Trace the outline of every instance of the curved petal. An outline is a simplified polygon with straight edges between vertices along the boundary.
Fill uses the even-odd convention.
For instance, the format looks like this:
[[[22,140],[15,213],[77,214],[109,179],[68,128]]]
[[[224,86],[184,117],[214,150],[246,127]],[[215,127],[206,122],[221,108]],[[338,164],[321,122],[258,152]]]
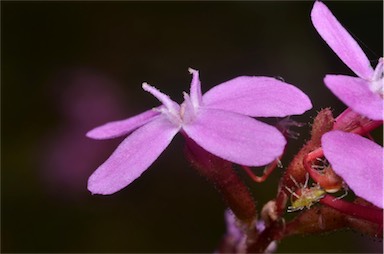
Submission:
[[[379,207],[383,209],[383,148],[379,145],[367,139],[355,134],[338,131],[332,131],[323,135],[322,140],[322,144],[325,156],[331,164],[335,172],[343,178],[351,189],[359,196]]]
[[[160,116],[138,129],[125,139],[114,152],[91,176],[88,181],[88,189],[94,194],[103,194],[105,195],[114,193],[127,186],[142,174],[159,156],[168,145],[179,130],[179,128],[171,123],[165,116]]]
[[[213,154],[229,161],[239,164],[249,166],[259,166],[268,164],[282,154],[286,143],[285,138],[276,128],[246,116],[231,112],[220,110],[201,108],[195,120],[183,127],[186,134],[202,147]]]
[[[199,73],[198,71],[191,68],[189,68],[188,71],[193,75],[190,88],[190,96],[193,106],[196,108],[201,105],[202,97],[201,87],[201,83],[199,77]]]
[[[147,91],[160,101],[170,113],[177,116],[180,109],[179,105],[175,102],[167,95],[161,92],[161,91],[154,87],[144,82],[142,85],[143,90]]]
[[[152,109],[142,113],[124,120],[110,122],[103,125],[95,128],[89,131],[86,136],[93,139],[109,139],[122,136],[127,134],[150,121],[156,116],[160,114],[158,111]]]
[[[373,92],[369,89],[369,82],[359,78],[341,75],[326,75],[324,82],[329,89],[344,103],[348,106],[354,111],[364,116],[373,120],[383,120],[383,99],[377,94]]]
[[[348,67],[360,77],[369,80],[371,79],[374,72],[367,57],[356,41],[352,37],[347,31],[339,22],[323,2],[316,1],[311,13],[312,22],[317,31],[329,46]]]
[[[228,81],[214,87],[203,95],[203,103],[205,107],[225,110],[256,117],[283,117],[289,115],[301,114],[313,107],[312,106],[310,99],[300,90],[294,86],[270,77],[256,77],[242,76]]]

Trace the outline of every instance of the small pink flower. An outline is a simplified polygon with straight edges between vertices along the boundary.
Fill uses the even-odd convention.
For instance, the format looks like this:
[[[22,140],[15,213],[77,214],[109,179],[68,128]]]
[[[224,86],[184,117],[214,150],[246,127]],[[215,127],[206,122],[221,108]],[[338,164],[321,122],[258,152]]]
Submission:
[[[179,131],[186,135],[207,151],[226,160],[243,165],[252,166],[261,166],[269,163],[282,154],[286,141],[284,137],[276,128],[256,120],[250,117],[281,117],[293,114],[301,114],[312,107],[309,98],[297,88],[293,86],[270,77],[252,77],[242,76],[218,85],[202,95],[198,71],[190,69],[190,73],[193,74],[190,91],[190,95],[184,92],[184,102],[180,105],[175,102],[155,88],[145,83],[142,88],[157,98],[163,105],[122,121],[111,122],[87,132],[88,137],[96,139],[108,139],[131,133],[119,146],[106,162],[99,167],[88,180],[88,189],[95,194],[111,194],[125,187],[141,175],[160,155]]]
[[[327,7],[322,2],[316,1],[312,10],[311,16],[313,24],[321,36],[331,48],[339,57],[358,77],[354,77],[342,75],[327,75],[324,80],[327,87],[341,100],[354,111],[364,116],[373,120],[383,120],[383,67],[384,61],[381,57],[375,70],[373,70],[367,57],[354,39],[338,21]],[[325,156],[329,161],[336,173],[341,176],[351,189],[359,196],[379,207],[383,208],[383,148],[375,143],[358,135],[335,130],[324,134],[322,138],[322,145]]]
[[[384,81],[383,77],[384,71],[384,59],[380,58],[378,64],[374,70],[365,54],[358,44],[334,16],[328,8],[322,2],[316,1],[312,10],[311,15],[313,25],[321,36],[331,48],[339,57],[358,77],[354,77],[342,75],[327,75],[324,80],[327,87],[342,101],[356,112],[364,116],[373,120],[383,120],[383,91]]]
[[[323,135],[322,140],[323,151],[325,156],[330,163],[337,174],[341,176],[347,183],[349,187],[353,190],[356,195],[365,199],[378,207],[383,208],[383,148],[379,145],[371,141],[356,134],[339,131],[332,131]]]

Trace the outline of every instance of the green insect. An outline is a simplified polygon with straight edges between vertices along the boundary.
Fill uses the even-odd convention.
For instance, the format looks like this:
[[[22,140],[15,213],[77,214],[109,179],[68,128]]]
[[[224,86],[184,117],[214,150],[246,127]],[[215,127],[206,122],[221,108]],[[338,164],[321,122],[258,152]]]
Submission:
[[[321,186],[317,184],[312,187],[308,188],[307,186],[308,184],[309,176],[310,175],[306,174],[306,180],[304,185],[299,185],[293,177],[291,176],[292,181],[294,182],[298,189],[295,192],[285,186],[285,187],[291,194],[291,206],[289,206],[287,210],[288,212],[292,212],[304,209],[305,208],[309,209],[313,204],[318,202],[319,200],[323,198],[326,193],[326,192]],[[297,198],[294,201],[293,197]]]

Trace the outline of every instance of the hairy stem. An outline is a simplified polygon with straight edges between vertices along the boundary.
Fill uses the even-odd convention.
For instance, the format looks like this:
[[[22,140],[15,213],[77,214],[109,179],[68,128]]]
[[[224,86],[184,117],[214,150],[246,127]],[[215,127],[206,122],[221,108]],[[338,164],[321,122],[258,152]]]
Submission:
[[[204,176],[208,181],[214,185],[228,206],[240,221],[245,224],[250,226],[254,224],[257,214],[255,202],[248,188],[239,177],[232,167],[232,163],[222,159],[206,151],[194,142],[191,138],[186,137],[186,147],[185,151],[188,159],[192,164],[194,169],[196,169],[200,175]]]
[[[288,201],[288,198],[290,195],[286,188],[297,188],[292,178],[299,183],[303,183],[305,180],[306,170],[303,164],[304,157],[309,153],[315,150],[321,146],[321,136],[328,131],[332,130],[334,121],[331,110],[327,108],[320,111],[314,120],[311,133],[311,138],[303,147],[292,160],[280,181],[278,189],[278,193],[276,199],[276,212],[277,217],[281,217],[285,210],[286,205]]]
[[[336,198],[330,195],[326,195],[323,199],[320,200],[320,203],[331,207],[343,213],[375,223],[381,225],[383,225],[383,210],[378,208],[370,207],[365,206],[348,202],[340,199],[334,199]]]

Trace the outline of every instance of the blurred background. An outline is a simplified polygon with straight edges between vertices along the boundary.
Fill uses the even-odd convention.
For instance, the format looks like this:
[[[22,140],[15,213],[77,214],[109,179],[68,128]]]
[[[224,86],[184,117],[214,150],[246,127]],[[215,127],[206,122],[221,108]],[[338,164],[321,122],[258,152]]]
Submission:
[[[1,210],[1,252],[213,252],[225,231],[224,214],[225,206],[213,187],[196,173],[182,155],[183,141],[179,135],[154,164],[137,180],[125,189],[111,196],[92,196],[86,189],[87,179],[98,166],[107,159],[122,139],[99,141],[86,139],[85,132],[108,121],[123,119],[158,105],[157,100],[140,88],[144,81],[159,88],[178,102],[182,102],[182,91],[188,91],[191,77],[187,70],[189,66],[200,71],[203,92],[216,85],[240,75],[260,75],[282,77],[286,82],[296,85],[312,99],[314,108],[302,116],[293,116],[294,120],[309,123],[320,108],[333,107],[335,115],[346,109],[344,105],[324,87],[322,79],[326,73],[354,74],[344,65],[319,36],[311,24],[310,12],[314,2],[37,2],[7,2],[1,1],[1,16],[2,87],[1,94],[2,121]],[[383,54],[383,2],[327,2],[328,6],[342,23],[354,34],[374,66]],[[382,252],[382,243],[353,231],[343,230],[322,235],[289,237],[279,244],[277,252]],[[262,204],[275,196],[281,170],[277,170],[266,183],[250,185],[261,210]],[[284,161],[286,165],[308,136],[308,126],[300,129],[301,137],[297,140],[290,140],[289,150]]]

